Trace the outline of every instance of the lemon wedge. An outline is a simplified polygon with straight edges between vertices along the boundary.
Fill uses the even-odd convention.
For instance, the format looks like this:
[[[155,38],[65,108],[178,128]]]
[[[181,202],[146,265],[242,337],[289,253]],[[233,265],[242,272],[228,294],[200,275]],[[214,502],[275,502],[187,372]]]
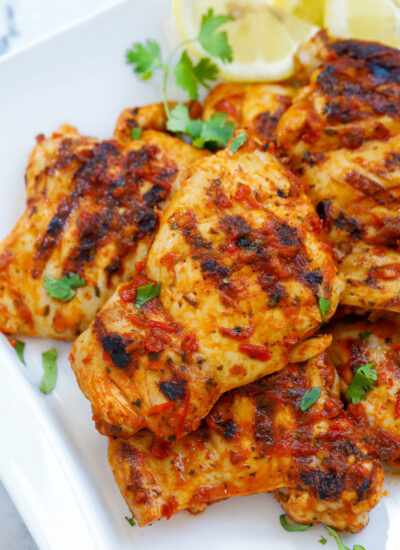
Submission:
[[[376,41],[395,47],[400,47],[400,2],[396,0],[326,0],[325,13],[325,25],[331,35],[334,36],[348,38],[354,38],[363,40]]]
[[[233,62],[224,64],[219,59],[213,59],[220,71],[221,76],[227,80],[240,81],[262,81],[281,80],[291,76],[293,69],[293,57],[300,43],[309,40],[317,30],[316,26],[284,10],[296,9],[299,4],[298,0],[280,0],[281,5],[273,5],[275,0],[173,0],[173,14],[180,34],[185,41],[198,36],[202,16],[212,7],[215,14],[229,14],[233,19],[220,28],[227,31],[229,43],[233,51]],[[210,57],[196,41],[187,45],[194,55],[201,57]]]

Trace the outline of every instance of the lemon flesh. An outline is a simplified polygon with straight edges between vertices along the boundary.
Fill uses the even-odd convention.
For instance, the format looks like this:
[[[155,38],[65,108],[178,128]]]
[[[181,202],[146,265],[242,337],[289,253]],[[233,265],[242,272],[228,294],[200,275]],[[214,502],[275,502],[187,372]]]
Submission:
[[[226,14],[231,16],[232,20],[220,28],[228,33],[228,39],[233,51],[233,62],[223,64],[219,59],[212,59],[218,66],[222,77],[228,80],[241,81],[262,81],[281,80],[290,76],[293,71],[293,57],[300,43],[307,41],[318,29],[310,23],[280,9],[285,6],[274,6],[272,0],[174,0],[173,7],[174,17],[181,35],[184,40],[196,37],[199,31],[202,16],[212,7],[215,14]],[[200,57],[209,56],[197,43],[187,45],[189,49]],[[285,7],[297,6],[298,0],[284,0],[290,3]]]
[[[393,47],[400,47],[400,7],[398,0],[326,0],[325,15],[325,25],[331,35],[346,38],[352,38],[371,41],[377,41]]]

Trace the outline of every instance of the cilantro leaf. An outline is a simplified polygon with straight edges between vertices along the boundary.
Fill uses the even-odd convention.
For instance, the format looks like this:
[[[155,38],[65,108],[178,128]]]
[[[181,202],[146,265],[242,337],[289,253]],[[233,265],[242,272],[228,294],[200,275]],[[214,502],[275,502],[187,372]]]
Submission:
[[[125,516],[125,518],[131,526],[131,527],[135,526],[136,523],[135,522],[133,518],[132,517],[130,518]]]
[[[280,521],[281,525],[286,531],[290,532],[294,532],[298,531],[300,532],[305,531],[311,528],[313,524],[297,524],[291,525],[287,522],[286,515],[287,514],[283,514],[281,515],[280,516]]]
[[[58,356],[58,352],[55,348],[51,348],[51,349],[43,353],[42,354],[42,361],[44,373],[42,379],[40,389],[43,393],[48,394],[54,389],[57,377],[57,365],[56,361]]]
[[[322,319],[322,321],[325,321],[325,317],[327,312],[330,310],[331,306],[331,301],[328,299],[324,297],[320,297],[318,301]]]
[[[71,273],[67,276],[64,275],[61,279],[56,279],[52,277],[48,276],[44,276],[44,287],[49,296],[53,298],[58,299],[64,302],[70,301],[76,294],[74,288],[86,286],[86,281],[74,273]]]
[[[134,65],[134,72],[143,80],[147,80],[152,77],[152,70],[159,68],[163,68],[160,49],[158,43],[152,40],[148,39],[144,46],[140,43],[135,43],[131,49],[126,52],[126,63]]]
[[[305,411],[309,408],[318,400],[321,395],[322,391],[320,387],[314,387],[310,390],[306,390],[304,394],[303,395],[302,400],[300,405],[300,409],[304,412]]]
[[[178,104],[172,109],[169,117],[167,121],[167,129],[172,132],[176,133],[179,132],[186,133],[188,127],[191,120],[188,107],[183,104]]]
[[[140,127],[133,127],[131,130],[131,139],[134,140],[140,140],[142,136],[142,128]]]
[[[230,147],[230,151],[231,151],[235,153],[246,141],[248,137],[248,134],[243,132],[235,137]]]
[[[228,43],[226,31],[215,33],[218,28],[225,23],[232,19],[226,15],[214,15],[214,11],[211,7],[208,12],[202,16],[201,27],[198,39],[204,50],[211,55],[220,59],[224,62],[232,62],[232,49]]]
[[[321,535],[321,537],[319,541],[320,544],[325,545],[327,543],[327,539],[325,537]]]
[[[365,332],[359,333],[359,338],[361,342],[365,342],[372,334],[372,332],[367,331]]]
[[[232,136],[234,131],[234,122],[227,122],[227,117],[226,113],[213,113],[209,119],[203,122],[198,144],[201,142],[211,148],[225,147],[228,143]],[[196,139],[192,144],[198,147]]]
[[[194,120],[190,118],[188,107],[182,104],[178,104],[171,112],[170,116],[167,122],[167,129],[173,132],[180,132],[188,134],[193,139],[192,143],[194,147],[202,148],[205,146],[212,148],[225,147],[233,135],[234,128],[234,124],[227,121],[227,115],[224,113],[213,113],[210,119],[206,121],[198,119]]]
[[[206,58],[202,58],[194,68],[194,72],[199,83],[204,87],[208,89],[211,82],[206,81],[215,81],[218,73],[218,69],[216,65],[212,63],[210,59]]]
[[[25,343],[21,341],[17,340],[16,341],[14,348],[18,357],[23,364],[26,365],[24,358],[24,355]]]
[[[218,68],[207,58],[201,59],[197,65],[193,65],[192,61],[185,49],[184,50],[179,61],[174,68],[174,72],[177,85],[189,94],[190,99],[198,99],[198,86],[201,85],[208,89],[209,86],[207,81],[214,81],[218,72]]]
[[[362,400],[366,399],[366,392],[372,389],[377,378],[377,371],[373,367],[377,365],[374,361],[358,368],[354,374],[353,378],[346,392],[345,396],[348,401],[354,404],[358,404]]]
[[[189,56],[185,50],[184,50],[179,61],[174,68],[174,72],[177,85],[187,92],[191,100],[197,99],[198,95],[198,79],[195,73],[194,66]]]
[[[143,286],[139,286],[137,289],[135,299],[135,309],[139,309],[147,302],[153,298],[159,296],[161,286],[161,282],[156,283],[158,284],[152,283]]]

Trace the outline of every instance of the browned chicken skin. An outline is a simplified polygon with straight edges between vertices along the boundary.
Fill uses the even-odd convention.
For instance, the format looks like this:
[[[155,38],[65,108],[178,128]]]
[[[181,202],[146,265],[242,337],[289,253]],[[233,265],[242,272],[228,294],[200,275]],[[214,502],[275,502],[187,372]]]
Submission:
[[[332,301],[326,319],[333,316],[343,285],[337,276],[329,248],[324,241],[319,220],[303,190],[302,183],[286,170],[276,157],[249,140],[236,154],[228,148],[197,163],[189,180],[175,196],[165,214],[157,236],[150,250],[145,271],[149,279],[135,279],[121,287],[99,314],[92,325],[75,343],[71,355],[71,362],[81,388],[92,404],[97,425],[101,431],[126,437],[146,426],[163,439],[181,437],[196,428],[222,393],[284,367],[293,355],[305,360],[323,350],[330,343],[318,340],[305,342],[318,328],[321,322],[319,296]],[[160,296],[148,302],[138,311],[134,304],[137,288],[150,281],[162,282]]]
[[[159,213],[185,177],[190,163],[206,153],[183,143],[175,137],[149,130],[144,132],[141,140],[124,143],[115,140],[101,141],[81,136],[73,127],[65,126],[48,139],[41,136],[29,159],[26,175],[27,208],[13,230],[0,244],[0,330],[7,333],[17,333],[70,340],[86,328],[96,313],[113,292],[119,281],[129,279],[135,272],[135,264],[144,259],[158,225]],[[76,296],[68,302],[63,302],[48,295],[43,285],[45,275],[58,279],[73,272],[85,280],[86,286],[76,289]]]
[[[119,487],[139,525],[146,525],[185,509],[195,512],[200,511],[213,502],[233,496],[272,491],[292,519],[301,523],[323,522],[335,528],[357,532],[368,522],[368,513],[378,502],[381,495],[383,472],[379,462],[369,456],[369,451],[352,419],[342,409],[342,402],[337,398],[338,388],[337,374],[323,355],[301,366],[292,364],[281,372],[225,394],[214,407],[199,429],[179,442],[168,443],[157,439],[149,430],[143,430],[128,440],[110,438],[109,446],[109,460]],[[322,394],[316,403],[304,412],[299,409],[305,390],[320,386]]]

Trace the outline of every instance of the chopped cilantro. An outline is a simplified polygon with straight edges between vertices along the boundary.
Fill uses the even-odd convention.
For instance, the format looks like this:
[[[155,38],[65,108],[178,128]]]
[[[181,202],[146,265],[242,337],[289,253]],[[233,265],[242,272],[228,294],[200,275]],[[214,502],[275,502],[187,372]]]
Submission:
[[[161,286],[161,282],[156,283],[158,284],[152,283],[143,286],[139,286],[137,289],[135,299],[135,309],[139,309],[147,302],[153,298],[159,296]]]
[[[325,537],[321,535],[321,537],[319,541],[320,544],[325,545],[327,543],[327,539]]]
[[[320,387],[314,387],[310,390],[306,390],[304,394],[303,395],[301,403],[300,408],[303,412],[307,410],[309,408],[318,400],[321,395],[322,391]]]
[[[305,531],[311,528],[313,526],[310,524],[293,524],[293,525],[288,523],[285,514],[281,514],[283,515],[280,515],[280,521],[281,525],[286,531],[293,532],[300,532]]]
[[[140,127],[133,127],[131,131],[131,136],[132,140],[140,140],[142,136],[142,128]]]
[[[347,401],[357,404],[362,400],[366,399],[366,392],[372,389],[377,378],[377,371],[372,368],[376,366],[376,362],[372,362],[358,368],[354,374],[351,382],[345,394]]]
[[[234,153],[245,143],[248,137],[248,135],[247,134],[243,132],[235,137],[230,147],[230,151]]]
[[[42,353],[42,361],[44,373],[42,379],[40,389],[43,393],[48,394],[54,389],[57,377],[57,364],[56,362],[58,355],[56,348],[52,348],[47,351]]]
[[[21,341],[17,340],[16,341],[14,348],[18,357],[23,364],[26,365],[24,358],[24,355],[25,343]]]
[[[134,519],[132,517],[130,518],[125,516],[125,518],[127,521],[131,526],[132,527],[136,525],[134,524],[136,524]]]
[[[44,276],[44,287],[46,291],[52,298],[59,299],[64,302],[70,301],[74,297],[76,293],[73,289],[78,287],[82,287],[86,285],[86,281],[74,273],[71,273],[67,276],[64,275],[61,279],[56,279],[52,277],[48,276]]]
[[[359,334],[359,338],[361,342],[365,342],[371,335],[372,333],[368,331],[360,333]]]
[[[326,313],[330,310],[331,306],[331,301],[328,299],[324,297],[320,297],[318,301],[321,314],[322,317],[322,321],[325,321]]]

